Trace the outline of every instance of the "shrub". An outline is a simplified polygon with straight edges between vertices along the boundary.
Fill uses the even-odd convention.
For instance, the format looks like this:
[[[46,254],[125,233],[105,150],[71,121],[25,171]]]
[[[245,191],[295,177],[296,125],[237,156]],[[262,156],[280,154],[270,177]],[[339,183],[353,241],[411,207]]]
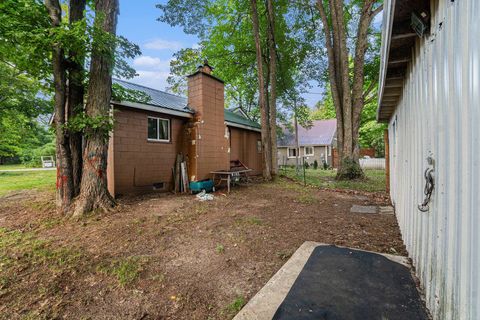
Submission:
[[[25,150],[22,155],[21,158],[21,162],[27,166],[32,167],[41,167],[42,163],[41,162],[41,157],[44,156],[53,156],[55,160],[55,143],[53,142],[49,142],[43,146],[33,149]]]
[[[313,164],[313,167],[315,170],[318,169],[318,162],[316,159]]]
[[[309,162],[305,162],[304,164],[306,170],[307,169],[311,166],[307,163]]]

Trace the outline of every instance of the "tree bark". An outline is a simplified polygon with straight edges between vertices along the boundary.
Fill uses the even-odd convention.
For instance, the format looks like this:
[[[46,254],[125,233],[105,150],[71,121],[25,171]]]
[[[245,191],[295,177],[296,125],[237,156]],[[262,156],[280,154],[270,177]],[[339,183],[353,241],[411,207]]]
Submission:
[[[261,132],[263,152],[263,178],[268,181],[272,179],[271,170],[271,158],[272,160],[271,151],[271,138],[269,132],[270,123],[269,116],[266,105],[265,82],[263,70],[262,52],[259,31],[259,24],[257,6],[257,0],[251,0],[252,21],[254,37],[255,37],[256,56],[257,64],[257,73],[259,89],[259,106],[261,113]]]
[[[321,0],[317,0],[317,5],[323,25],[328,56],[329,80],[337,117],[337,149],[339,156],[339,165],[337,173],[337,179],[356,179],[364,176],[359,164],[359,136],[360,118],[364,103],[364,94],[363,90],[364,80],[365,53],[368,46],[368,30],[374,17],[382,10],[381,6],[374,10],[372,9],[377,0],[367,0],[363,2],[357,30],[353,72],[353,79],[350,78],[349,55],[346,38],[346,31],[347,27],[344,19],[343,0],[328,0],[329,13]]]
[[[56,166],[57,164],[56,195],[57,209],[64,214],[68,212],[72,203],[73,195],[74,195],[72,173],[72,161],[68,134],[65,128],[66,114],[65,108],[66,104],[66,72],[64,55],[64,51],[59,43],[54,43],[52,50],[52,58],[54,85],[55,92],[54,97],[54,103],[56,138]],[[53,27],[59,27],[61,22],[61,7],[58,0],[45,0],[45,4]]]
[[[270,132],[271,154],[271,167],[272,175],[275,176],[278,172],[278,160],[277,145],[276,114],[277,110],[276,105],[276,76],[277,58],[275,36],[275,12],[272,0],[267,0],[268,32],[269,53],[270,59],[269,63],[270,91],[269,107],[270,123]]]
[[[68,95],[67,101],[68,109],[68,118],[69,120],[83,113],[84,96],[85,92],[83,81],[84,81],[84,63],[85,57],[84,52],[70,50],[69,54],[69,58]],[[80,192],[80,188],[82,173],[82,168],[83,164],[82,157],[83,150],[82,145],[83,136],[81,132],[70,132],[70,146],[72,158],[73,188],[74,192],[74,196],[78,196]],[[72,24],[83,19],[86,6],[86,0],[70,0],[69,5],[69,23]]]
[[[83,169],[80,194],[76,203],[74,216],[79,216],[91,211],[98,209],[108,210],[115,205],[113,198],[108,192],[107,181],[108,128],[87,128],[86,133],[86,144],[83,159]],[[85,109],[87,117],[105,119],[109,117],[110,108],[112,77],[112,72],[114,61],[114,44],[96,43],[94,38],[92,52],[90,70],[90,78],[88,90],[89,95]],[[118,8],[118,0],[95,0],[95,6],[96,14],[94,23],[104,32],[115,35],[117,22]]]

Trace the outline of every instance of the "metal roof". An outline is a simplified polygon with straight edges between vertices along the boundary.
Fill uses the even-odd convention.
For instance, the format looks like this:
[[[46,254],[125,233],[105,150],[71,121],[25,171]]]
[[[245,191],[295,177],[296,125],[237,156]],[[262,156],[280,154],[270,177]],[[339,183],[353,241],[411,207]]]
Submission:
[[[194,111],[188,107],[188,102],[187,98],[179,96],[162,91],[136,84],[119,79],[113,78],[112,82],[122,86],[127,89],[140,91],[148,95],[152,100],[145,104],[146,105],[154,106],[184,112],[194,113]],[[237,124],[255,129],[259,129],[261,128],[259,124],[247,118],[240,114],[227,109],[224,110],[224,117],[226,122]],[[130,107],[134,107],[133,104],[126,104],[125,105]],[[118,103],[122,105],[122,102]]]
[[[335,137],[336,131],[337,119],[330,119],[328,120],[317,120],[313,121],[313,125],[309,128],[305,128],[299,125],[298,127],[299,143],[300,146],[317,145],[332,145]],[[279,137],[277,141],[277,145],[283,147],[291,146],[295,146],[295,132],[288,129],[284,128],[283,135]]]
[[[187,99],[183,97],[175,95],[162,91],[140,85],[132,83],[119,79],[113,78],[111,82],[118,84],[127,89],[140,91],[148,95],[152,99],[146,104],[174,110],[186,112],[192,112],[192,110],[188,108]]]
[[[225,121],[235,123],[246,126],[254,128],[260,129],[261,127],[258,123],[246,118],[242,115],[227,109],[225,109],[224,114]]]

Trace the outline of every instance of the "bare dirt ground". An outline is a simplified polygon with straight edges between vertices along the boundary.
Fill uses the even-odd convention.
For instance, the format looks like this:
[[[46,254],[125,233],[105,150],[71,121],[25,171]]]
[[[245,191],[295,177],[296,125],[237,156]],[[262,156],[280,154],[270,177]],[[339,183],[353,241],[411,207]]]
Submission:
[[[394,215],[366,214],[352,214],[349,210],[353,204],[386,204],[387,198],[382,194],[362,194],[305,188],[285,179],[280,179],[273,184],[258,183],[236,188],[228,195],[217,193],[214,201],[200,202],[190,195],[154,195],[120,199],[120,204],[113,212],[98,214],[75,221],[55,215],[53,197],[50,192],[17,194],[0,199],[0,319],[230,319],[269,279],[286,261],[303,242],[308,240],[393,254],[406,255]]]

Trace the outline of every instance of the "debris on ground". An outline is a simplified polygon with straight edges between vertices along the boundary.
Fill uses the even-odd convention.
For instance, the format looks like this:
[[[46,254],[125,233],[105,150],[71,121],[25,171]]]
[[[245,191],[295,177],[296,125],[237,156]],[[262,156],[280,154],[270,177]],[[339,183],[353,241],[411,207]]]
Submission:
[[[209,201],[214,200],[214,196],[213,194],[209,194],[204,190],[201,191],[201,192],[196,195],[196,198],[201,201]]]

